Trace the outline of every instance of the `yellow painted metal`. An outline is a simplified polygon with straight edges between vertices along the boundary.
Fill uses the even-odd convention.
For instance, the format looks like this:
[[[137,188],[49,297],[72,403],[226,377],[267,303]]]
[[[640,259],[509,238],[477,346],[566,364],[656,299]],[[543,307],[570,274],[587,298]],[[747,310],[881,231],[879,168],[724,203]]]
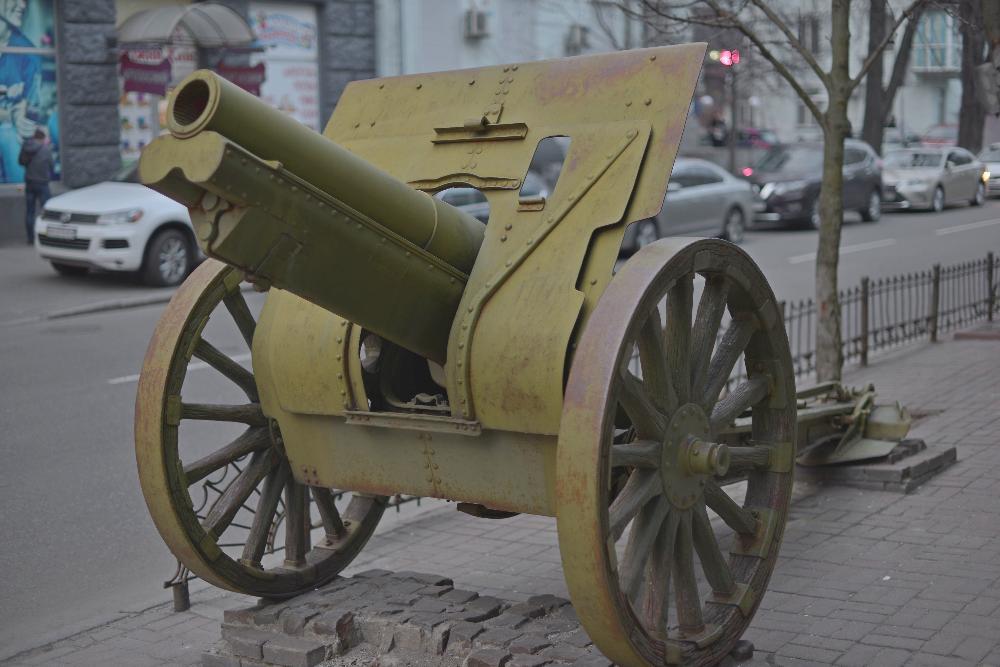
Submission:
[[[555,438],[490,430],[471,437],[466,430],[428,429],[426,416],[399,414],[401,428],[391,429],[343,419],[346,412],[368,410],[357,354],[344,354],[348,348],[356,350],[360,342],[355,326],[287,292],[272,289],[261,313],[253,346],[253,365],[263,410],[280,424],[285,451],[296,479],[306,483],[383,495],[401,493],[474,502],[496,509],[554,516]],[[458,424],[460,420],[438,418]]]
[[[445,360],[447,335],[465,283],[482,242],[483,226],[479,221],[433,197],[417,191],[208,72],[197,72],[183,82],[170,102],[170,123],[194,114],[178,111],[200,89],[207,91],[201,106],[192,102],[185,106],[204,109],[197,119],[175,129],[177,135],[158,138],[143,152],[139,173],[144,183],[188,205],[199,242],[207,253],[254,275],[256,280],[287,289],[324,308],[351,319],[409,349],[440,362]]]
[[[609,279],[626,223],[654,215],[660,208],[705,47],[697,44],[350,83],[324,133],[360,156],[415,186],[431,190],[462,184],[482,188],[490,204],[490,225],[449,338],[448,388],[455,416],[480,421],[484,427],[554,434],[558,428],[567,352],[587,315]],[[518,207],[517,191],[539,140],[556,134],[570,137],[570,150],[558,184],[541,212]]]

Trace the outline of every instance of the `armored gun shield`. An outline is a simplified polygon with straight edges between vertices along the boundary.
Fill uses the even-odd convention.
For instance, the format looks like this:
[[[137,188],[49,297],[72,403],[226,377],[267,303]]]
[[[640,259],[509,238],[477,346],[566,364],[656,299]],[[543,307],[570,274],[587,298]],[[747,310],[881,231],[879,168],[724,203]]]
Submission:
[[[143,491],[157,526],[174,553],[196,574],[224,588],[268,596],[294,595],[328,581],[358,554],[379,520],[387,496],[403,493],[461,501],[460,508],[488,518],[524,512],[556,517],[565,575],[576,611],[600,650],[621,665],[712,663],[731,649],[761,601],[777,555],[789,502],[795,429],[794,381],[780,311],[762,274],[739,248],[716,240],[663,239],[638,253],[612,276],[625,226],[659,212],[704,53],[702,44],[350,83],[322,136],[305,129],[209,73],[195,73],[179,86],[168,107],[172,136],[156,140],[142,156],[143,182],[189,205],[201,248],[212,257],[179,289],[155,333],[142,371],[136,413],[136,446]],[[525,203],[518,194],[539,141],[554,136],[568,137],[569,153],[551,196]],[[247,402],[230,406],[187,399],[192,358],[213,367],[239,387]],[[186,422],[242,423],[247,429],[232,441],[185,459],[181,443]],[[491,205],[486,227],[430,195],[456,185],[480,188]],[[252,352],[252,371],[208,340],[213,311],[230,318]],[[243,277],[269,291],[258,319],[239,288]],[[236,477],[215,484],[211,502],[195,502],[210,477],[231,468]],[[728,387],[736,364],[745,366],[744,380]],[[730,426],[742,415],[744,427],[735,437]],[[722,488],[732,481],[745,482],[737,493]]]

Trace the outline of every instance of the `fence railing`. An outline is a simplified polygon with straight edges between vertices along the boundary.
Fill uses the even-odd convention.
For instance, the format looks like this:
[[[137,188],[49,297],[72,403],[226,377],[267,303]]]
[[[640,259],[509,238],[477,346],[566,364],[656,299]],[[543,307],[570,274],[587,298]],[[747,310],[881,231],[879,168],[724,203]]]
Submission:
[[[930,270],[876,279],[862,277],[859,285],[839,291],[842,325],[842,347],[845,364],[867,365],[870,355],[924,339],[934,342],[943,334],[980,321],[992,321],[997,311],[1000,259],[992,252],[982,259],[943,267],[937,263]],[[807,376],[815,371],[817,303],[811,298],[783,303],[784,316],[796,377]]]

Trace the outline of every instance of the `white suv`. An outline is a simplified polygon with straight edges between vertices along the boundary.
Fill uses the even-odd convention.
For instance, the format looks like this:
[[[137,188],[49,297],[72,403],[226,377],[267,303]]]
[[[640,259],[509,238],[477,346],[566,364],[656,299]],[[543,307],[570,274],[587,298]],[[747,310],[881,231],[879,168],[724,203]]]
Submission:
[[[153,285],[168,286],[180,284],[200,256],[186,207],[140,184],[137,177],[137,164],[125,168],[110,181],[71,191],[48,200],[35,226],[35,248],[42,258],[50,261],[55,270],[64,275],[81,275],[94,268],[116,271],[140,271],[145,282]]]

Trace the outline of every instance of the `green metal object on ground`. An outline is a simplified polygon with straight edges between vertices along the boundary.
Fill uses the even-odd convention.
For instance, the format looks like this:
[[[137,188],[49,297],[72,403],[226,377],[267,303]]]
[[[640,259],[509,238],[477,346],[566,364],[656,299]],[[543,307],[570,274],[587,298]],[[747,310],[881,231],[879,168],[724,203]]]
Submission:
[[[158,529],[179,559],[198,576],[227,589],[271,597],[296,595],[329,580],[358,554],[380,518],[388,495],[401,493],[454,500],[476,517],[500,518],[520,511],[556,517],[564,572],[576,612],[596,645],[619,665],[715,664],[733,648],[764,596],[777,556],[788,511],[797,438],[794,378],[780,307],[761,272],[740,248],[714,239],[665,239],[649,245],[613,273],[625,227],[659,212],[706,48],[696,44],[350,83],[321,137],[206,72],[183,81],[168,103],[169,135],[148,146],[139,167],[142,181],[189,206],[200,244],[212,258],[191,275],[167,308],[146,353],[136,404],[136,448],[143,493]],[[518,193],[539,142],[555,135],[569,138],[569,150],[552,195],[523,202]],[[430,196],[451,185],[480,188],[490,204],[486,227]],[[206,363],[232,382],[240,403],[200,403],[188,370]],[[232,340],[213,340],[217,320],[231,320],[233,334],[252,350],[252,368],[235,361]],[[209,503],[191,502],[203,480],[231,468],[235,474]],[[244,277],[270,292],[259,315],[251,310],[238,287]],[[196,426],[245,426],[239,436],[195,437]],[[737,363],[744,364],[746,379],[722,395]],[[727,440],[733,421],[748,413],[738,443]],[[747,480],[741,496],[722,487],[734,479]],[[284,560],[265,557],[277,538]]]
[[[824,391],[820,394],[808,390],[802,398],[816,398],[826,395],[826,409],[820,420],[827,420],[835,431],[824,436],[800,443],[796,460],[800,465],[815,466],[849,463],[885,457],[906,437],[913,419],[907,410],[898,403],[880,405],[875,403],[876,394],[873,385],[868,385],[861,390],[849,391],[837,383],[821,387]],[[799,424],[807,434],[810,430],[808,404],[801,406]]]

